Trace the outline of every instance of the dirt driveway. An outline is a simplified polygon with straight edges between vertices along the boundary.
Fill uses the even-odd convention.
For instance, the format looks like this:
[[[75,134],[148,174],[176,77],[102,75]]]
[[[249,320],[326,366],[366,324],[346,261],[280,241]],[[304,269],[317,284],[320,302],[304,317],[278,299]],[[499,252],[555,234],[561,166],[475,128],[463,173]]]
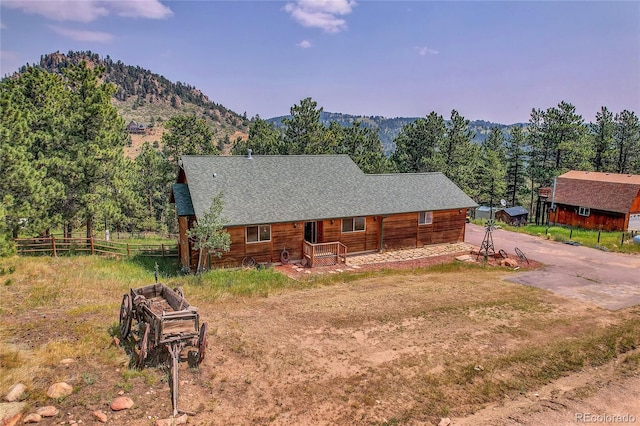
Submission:
[[[586,301],[607,309],[616,310],[640,304],[640,256],[625,254],[605,252],[595,249],[579,246],[575,246],[518,233],[498,229],[493,232],[493,240],[496,251],[502,249],[509,253],[514,253],[517,246],[529,258],[534,259],[545,264],[544,268],[520,273],[506,278],[507,280],[548,290],[561,295]],[[466,242],[480,246],[485,234],[484,227],[467,223],[465,238]]]

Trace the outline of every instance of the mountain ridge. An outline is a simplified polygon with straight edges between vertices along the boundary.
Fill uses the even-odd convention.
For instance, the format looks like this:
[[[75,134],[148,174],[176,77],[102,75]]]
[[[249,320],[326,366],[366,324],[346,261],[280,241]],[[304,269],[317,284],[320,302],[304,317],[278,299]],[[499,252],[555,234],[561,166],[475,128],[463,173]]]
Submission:
[[[409,124],[422,117],[397,117],[389,118],[382,116],[373,116],[355,115],[322,111],[320,116],[320,120],[326,127],[331,121],[335,121],[344,126],[349,126],[356,121],[360,121],[364,127],[379,128],[379,136],[383,146],[386,155],[390,155],[395,149],[395,145],[394,138],[397,136],[404,126]],[[514,127],[526,127],[527,123],[522,123],[504,124],[491,122],[484,120],[470,120],[469,124],[469,128],[473,133],[472,141],[476,143],[482,143],[488,136],[493,127],[497,127],[505,132]],[[283,128],[282,119],[290,117],[290,115],[286,115],[271,118],[264,120],[272,124],[277,128]]]
[[[90,51],[70,51],[65,54],[58,51],[42,55],[38,66],[50,72],[61,73],[63,68],[83,61],[91,66],[101,66],[105,68],[104,81],[115,84],[117,91],[112,101],[127,123],[134,122],[153,127],[157,123],[166,121],[175,115],[192,113],[208,122],[214,132],[218,147],[223,152],[228,152],[233,142],[239,138],[245,139],[248,135],[250,122],[246,115],[241,115],[213,101],[199,89],[181,81],[173,82],[158,74],[139,66],[127,65],[119,60],[115,61],[108,55],[102,57],[98,54]],[[320,120],[325,126],[334,121],[343,126],[348,126],[359,120],[363,126],[379,129],[379,134],[385,153],[389,156],[395,149],[394,139],[404,126],[422,117],[386,117],[379,115],[357,115],[323,111]],[[491,128],[496,127],[506,131],[515,126],[525,127],[526,123],[503,124],[480,120],[470,120],[469,128],[473,133],[473,142],[480,143],[488,137]],[[132,135],[133,145],[138,146],[145,140],[160,139],[163,130],[148,135]],[[264,119],[278,128],[283,128],[282,119],[290,116],[284,115]],[[30,64],[25,64],[19,72],[23,71]]]

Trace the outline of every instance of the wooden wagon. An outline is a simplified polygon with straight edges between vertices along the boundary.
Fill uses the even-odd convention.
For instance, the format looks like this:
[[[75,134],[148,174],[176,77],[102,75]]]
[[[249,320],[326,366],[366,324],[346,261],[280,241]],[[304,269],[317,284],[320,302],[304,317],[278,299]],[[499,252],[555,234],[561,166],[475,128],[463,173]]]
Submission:
[[[157,348],[165,348],[171,356],[171,372],[170,376],[173,413],[174,417],[178,412],[177,404],[178,398],[178,365],[180,354],[184,348],[189,346],[197,348],[195,361],[198,365],[204,360],[207,344],[207,323],[201,324],[197,308],[189,305],[180,288],[171,289],[162,283],[158,283],[131,290],[128,294],[123,295],[120,311],[120,333],[124,340],[130,337],[133,321],[137,322],[138,367],[143,367],[149,353]]]

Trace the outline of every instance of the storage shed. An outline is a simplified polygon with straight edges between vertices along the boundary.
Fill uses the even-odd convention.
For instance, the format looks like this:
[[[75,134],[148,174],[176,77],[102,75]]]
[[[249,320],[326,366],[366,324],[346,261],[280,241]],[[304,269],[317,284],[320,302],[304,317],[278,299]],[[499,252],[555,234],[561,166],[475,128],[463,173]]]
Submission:
[[[524,207],[520,206],[512,206],[514,207],[505,208],[496,212],[496,220],[500,221],[513,226],[517,226],[526,225],[528,221],[528,211]]]

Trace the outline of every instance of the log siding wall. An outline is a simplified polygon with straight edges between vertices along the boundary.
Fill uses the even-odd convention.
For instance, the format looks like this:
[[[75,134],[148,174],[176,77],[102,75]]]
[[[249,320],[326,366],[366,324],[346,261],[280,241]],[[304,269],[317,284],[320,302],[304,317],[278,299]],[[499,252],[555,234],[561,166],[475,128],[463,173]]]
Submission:
[[[329,242],[340,242],[346,246],[349,254],[368,251],[376,251],[381,249],[380,244],[381,231],[383,238],[383,249],[389,250],[420,247],[432,244],[460,242],[464,240],[466,209],[454,209],[456,210],[434,211],[432,225],[418,225],[419,212],[407,213],[385,216],[367,216],[364,231],[342,232],[342,218],[320,221],[319,227],[322,231],[318,236],[318,243]],[[297,261],[303,257],[302,248],[304,237],[304,222],[271,224],[271,241],[246,243],[246,227],[242,226],[226,228],[231,237],[231,250],[220,258],[213,256],[210,264],[217,267],[240,266],[244,257],[253,257],[257,263],[277,263],[284,248],[288,251],[291,261]],[[191,263],[193,270],[197,262],[197,251],[192,250]]]

